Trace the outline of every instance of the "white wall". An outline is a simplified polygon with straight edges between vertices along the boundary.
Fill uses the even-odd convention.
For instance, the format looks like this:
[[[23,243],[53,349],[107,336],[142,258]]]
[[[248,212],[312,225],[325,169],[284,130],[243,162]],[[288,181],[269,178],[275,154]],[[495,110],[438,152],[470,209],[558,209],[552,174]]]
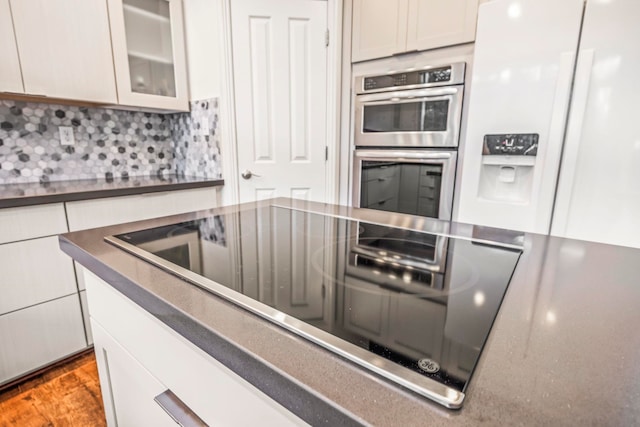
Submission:
[[[223,63],[222,34],[222,0],[183,0],[186,45],[190,100],[198,100],[219,97],[221,92],[222,67]]]

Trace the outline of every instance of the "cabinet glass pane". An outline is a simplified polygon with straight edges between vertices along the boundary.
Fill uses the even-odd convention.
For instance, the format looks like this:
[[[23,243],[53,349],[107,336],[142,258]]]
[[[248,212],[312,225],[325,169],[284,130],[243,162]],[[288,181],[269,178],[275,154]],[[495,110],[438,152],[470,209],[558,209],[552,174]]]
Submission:
[[[172,46],[172,37],[169,2],[165,0],[124,0],[124,18],[128,57],[130,71],[131,87],[133,92],[173,97],[177,96],[174,72],[174,62]]]

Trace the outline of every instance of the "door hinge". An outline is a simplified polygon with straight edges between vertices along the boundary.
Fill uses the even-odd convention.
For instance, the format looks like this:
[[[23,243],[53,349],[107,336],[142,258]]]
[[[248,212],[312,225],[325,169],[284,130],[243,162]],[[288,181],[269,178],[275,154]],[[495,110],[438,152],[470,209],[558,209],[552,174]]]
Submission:
[[[330,42],[330,34],[329,29],[326,29],[325,36],[325,46],[328,47]]]
[[[325,146],[325,161],[328,161],[328,146]]]

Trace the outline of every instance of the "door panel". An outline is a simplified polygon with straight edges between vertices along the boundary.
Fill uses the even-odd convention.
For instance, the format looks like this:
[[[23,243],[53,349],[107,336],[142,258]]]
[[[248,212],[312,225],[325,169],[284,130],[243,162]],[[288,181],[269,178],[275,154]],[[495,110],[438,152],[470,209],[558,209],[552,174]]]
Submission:
[[[61,359],[71,354],[84,349],[87,345],[83,326],[79,299],[77,295],[71,295],[0,316],[0,344],[3,348],[0,352],[0,385],[27,373]]]
[[[586,7],[576,74],[576,79],[560,175],[553,220],[552,235],[636,247],[640,247],[640,167],[640,147],[637,122],[637,96],[640,91],[640,50],[627,40],[637,40],[640,36],[640,27],[636,24],[640,18],[640,3],[633,0],[620,0],[613,2],[588,2]]]
[[[310,200],[324,201],[325,193],[326,100],[326,49],[324,37],[327,26],[327,1],[309,0],[271,0],[267,1],[239,0],[233,2],[231,10],[236,106],[238,170],[252,172],[252,176],[240,180],[240,200],[244,202],[271,197],[304,197]]]

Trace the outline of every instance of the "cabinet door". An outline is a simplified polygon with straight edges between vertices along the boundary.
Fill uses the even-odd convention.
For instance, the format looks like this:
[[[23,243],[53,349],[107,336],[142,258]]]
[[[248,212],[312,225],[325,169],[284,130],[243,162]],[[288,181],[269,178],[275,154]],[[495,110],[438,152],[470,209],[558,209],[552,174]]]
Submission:
[[[194,189],[141,194],[137,195],[69,202],[66,205],[70,231],[74,231],[165,216],[207,209],[216,207],[216,189],[212,187]]]
[[[345,295],[344,316],[344,327],[350,331],[380,343],[384,343],[388,335],[389,309],[390,293],[373,284],[355,278],[350,276],[345,276]]]
[[[478,0],[409,0],[406,50],[424,50],[475,41],[475,35],[478,5]]]
[[[171,427],[176,425],[172,418],[153,400],[167,389],[105,331],[98,323],[92,322],[91,327],[95,337],[94,345],[99,372],[101,389],[105,406],[105,414],[109,425],[134,426],[164,426]]]
[[[67,227],[64,207],[62,203],[57,203],[53,204],[48,204],[31,206],[0,209],[0,244],[60,234],[68,231]]]
[[[17,49],[9,0],[0,0],[0,56],[2,59],[0,62],[0,92],[8,92],[23,93],[24,91],[20,66]]]
[[[391,298],[389,324],[390,330],[388,346],[393,349],[412,358],[421,358],[426,356],[439,361],[442,353],[444,324],[446,319],[446,306],[442,304],[426,299],[408,298],[400,294],[396,294]]]
[[[26,94],[45,95],[49,97],[71,99],[105,103],[117,103],[107,8],[104,0],[10,0]]]
[[[110,21],[112,34],[114,61],[118,90],[119,103],[125,105],[188,111],[188,103],[185,48],[181,0],[108,0]]]
[[[0,315],[5,313],[75,293],[77,292],[72,260],[59,249],[57,236],[0,245],[0,268],[2,272],[2,279],[0,283]]]
[[[65,297],[0,316],[0,344],[2,349],[0,353],[0,385],[15,378],[65,357],[86,347],[86,343],[80,308],[80,303],[77,294]]]
[[[354,62],[383,57],[403,52],[406,50],[408,0],[354,0],[353,6],[352,49],[352,61]]]

